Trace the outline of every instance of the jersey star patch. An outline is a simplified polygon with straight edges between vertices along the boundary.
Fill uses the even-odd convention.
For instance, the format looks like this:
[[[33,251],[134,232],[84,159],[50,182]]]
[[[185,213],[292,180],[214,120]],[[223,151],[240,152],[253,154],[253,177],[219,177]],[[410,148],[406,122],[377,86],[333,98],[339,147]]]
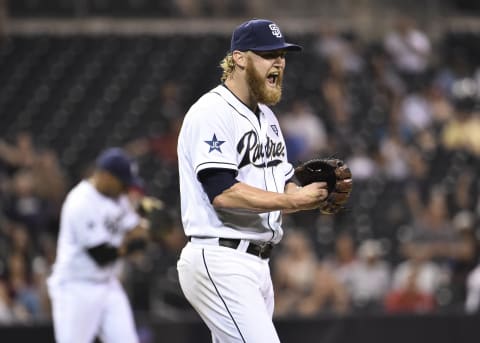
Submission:
[[[208,141],[203,141],[209,145],[209,153],[215,150],[220,151],[218,152],[222,153],[220,146],[224,143],[225,143],[225,141],[221,141],[217,139],[216,135],[214,133],[212,140]]]

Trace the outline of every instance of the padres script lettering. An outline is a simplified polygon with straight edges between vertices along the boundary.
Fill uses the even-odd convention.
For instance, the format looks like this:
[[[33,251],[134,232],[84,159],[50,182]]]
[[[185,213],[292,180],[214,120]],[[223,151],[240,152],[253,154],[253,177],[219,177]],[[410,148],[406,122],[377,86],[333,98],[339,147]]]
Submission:
[[[104,224],[106,228],[110,233],[114,235],[118,233],[120,229],[120,224],[122,220],[126,215],[126,213],[122,211],[119,215],[114,218],[105,218],[104,220]]]
[[[283,160],[277,158],[285,156],[285,147],[282,142],[274,142],[271,138],[267,136],[267,140],[265,146],[259,141],[258,136],[255,131],[252,130],[245,133],[237,145],[237,152],[243,156],[242,160],[239,166],[241,168],[246,165],[251,164],[256,167],[260,168],[265,167],[265,160],[267,160],[267,167],[279,165]]]

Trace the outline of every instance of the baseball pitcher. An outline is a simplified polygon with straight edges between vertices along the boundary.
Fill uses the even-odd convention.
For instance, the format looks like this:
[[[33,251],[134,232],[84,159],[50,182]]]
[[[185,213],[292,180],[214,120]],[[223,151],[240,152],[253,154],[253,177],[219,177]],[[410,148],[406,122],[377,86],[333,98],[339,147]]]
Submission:
[[[184,229],[189,241],[183,250],[177,265],[182,289],[186,297],[202,318],[211,331],[213,342],[280,342],[272,321],[273,307],[273,290],[268,261],[272,250],[282,237],[282,213],[319,208],[328,195],[327,182],[312,182],[303,186],[294,182],[294,169],[287,159],[285,143],[277,118],[268,106],[276,104],[281,98],[286,52],[302,50],[300,46],[286,42],[280,28],[271,20],[255,19],[242,24],[233,31],[230,50],[221,63],[223,71],[222,84],[202,96],[190,109],[186,115],[179,135],[178,150],[182,218]]]

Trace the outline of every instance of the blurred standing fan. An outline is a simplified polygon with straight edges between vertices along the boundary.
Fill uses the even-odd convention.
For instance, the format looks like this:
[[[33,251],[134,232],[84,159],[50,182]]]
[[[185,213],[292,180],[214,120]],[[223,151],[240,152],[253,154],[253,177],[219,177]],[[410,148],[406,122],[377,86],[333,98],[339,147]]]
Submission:
[[[480,88],[478,84],[474,79],[470,78],[463,78],[453,83],[452,88],[453,102],[456,109],[462,111],[467,112],[471,112],[475,110],[479,103],[480,97]]]

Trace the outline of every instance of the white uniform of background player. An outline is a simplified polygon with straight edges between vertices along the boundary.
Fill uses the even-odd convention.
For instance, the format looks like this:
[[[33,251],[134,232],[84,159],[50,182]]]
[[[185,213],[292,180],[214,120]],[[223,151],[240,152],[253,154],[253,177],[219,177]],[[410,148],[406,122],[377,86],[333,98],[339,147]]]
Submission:
[[[311,188],[303,187],[299,192],[293,183],[288,184],[296,189],[284,192],[287,182],[293,175],[294,169],[287,159],[285,144],[279,124],[273,112],[258,99],[247,104],[248,92],[238,91],[239,87],[248,85],[241,74],[246,66],[241,64],[234,77],[202,96],[190,109],[186,115],[179,135],[178,150],[182,219],[185,232],[190,241],[183,250],[178,263],[179,279],[184,294],[211,330],[213,342],[279,342],[272,320],[273,308],[273,290],[268,261],[270,249],[282,239],[282,210],[292,211],[316,207],[326,195],[325,185],[318,183]],[[285,63],[283,50],[301,50],[299,46],[286,43],[278,27],[269,20],[254,20],[240,25],[233,34],[231,50],[238,64],[245,62],[244,58],[255,48],[257,53],[270,50],[270,55],[250,55],[259,71],[264,66],[266,75],[262,83],[272,75],[272,88],[276,88]],[[229,170],[235,172],[235,183],[215,197],[208,194],[207,186],[201,179],[202,171]]]
[[[134,182],[130,162],[120,149],[107,149],[97,160],[97,167],[103,176],[94,175],[93,180],[105,177],[109,178],[107,182],[114,182],[114,187],[120,187],[118,197],[106,195],[100,192],[96,185],[105,181],[83,180],[71,190],[67,196],[62,208],[56,260],[48,283],[52,306],[55,335],[56,341],[60,343],[82,343],[93,342],[98,333],[104,343],[134,343],[138,342],[132,314],[127,297],[115,274],[115,260],[100,266],[87,251],[90,247],[107,246],[113,249],[120,247],[126,233],[139,225],[139,218],[133,209],[125,193],[125,185]],[[108,191],[110,185],[103,186]]]

